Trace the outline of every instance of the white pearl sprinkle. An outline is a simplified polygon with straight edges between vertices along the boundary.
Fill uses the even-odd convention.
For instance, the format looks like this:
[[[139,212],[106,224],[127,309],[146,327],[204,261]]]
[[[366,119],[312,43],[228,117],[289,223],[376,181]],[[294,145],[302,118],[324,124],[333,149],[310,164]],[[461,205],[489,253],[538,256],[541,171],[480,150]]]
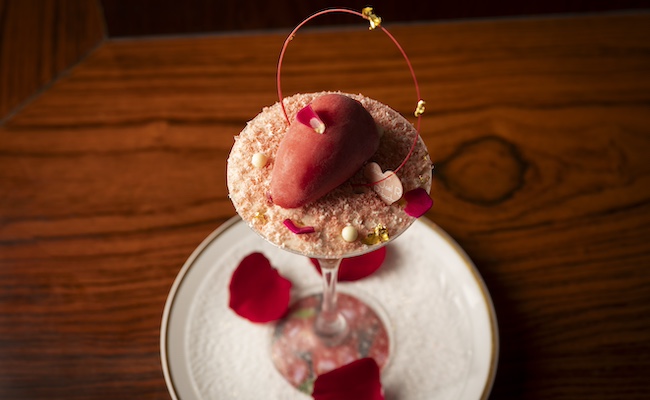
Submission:
[[[353,242],[357,239],[358,235],[358,232],[356,228],[350,225],[347,225],[347,226],[343,228],[341,234],[343,238],[346,242]]]
[[[256,153],[252,156],[251,162],[255,168],[262,168],[266,165],[268,158],[264,153]]]

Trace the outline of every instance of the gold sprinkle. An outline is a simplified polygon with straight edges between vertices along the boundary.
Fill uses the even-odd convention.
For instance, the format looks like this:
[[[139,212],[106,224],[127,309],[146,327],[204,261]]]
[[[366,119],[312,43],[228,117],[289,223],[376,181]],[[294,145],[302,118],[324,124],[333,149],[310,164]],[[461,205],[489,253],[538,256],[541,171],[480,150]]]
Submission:
[[[378,224],[373,231],[368,234],[362,241],[365,245],[375,245],[384,242],[389,242],[390,238],[387,228],[382,224]]]
[[[419,100],[417,104],[416,109],[414,113],[415,116],[418,117],[424,113],[425,109],[426,102],[423,100]]]
[[[265,223],[266,221],[266,217],[264,213],[262,212],[256,212],[253,217],[255,220],[261,223]]]
[[[362,240],[363,243],[370,246],[371,245],[375,245],[379,243],[380,243],[380,241],[378,237],[374,236],[373,232],[372,234],[371,232],[368,236],[363,239]]]
[[[373,30],[381,25],[382,19],[373,12],[373,8],[371,7],[366,7],[362,9],[362,15],[368,19],[370,24],[369,30]]]

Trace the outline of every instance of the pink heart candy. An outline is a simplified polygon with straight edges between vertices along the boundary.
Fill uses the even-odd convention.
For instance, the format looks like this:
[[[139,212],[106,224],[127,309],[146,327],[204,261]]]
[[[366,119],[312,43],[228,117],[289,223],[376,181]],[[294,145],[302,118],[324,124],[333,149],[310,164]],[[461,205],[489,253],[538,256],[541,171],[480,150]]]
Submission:
[[[403,187],[399,178],[391,171],[382,172],[381,167],[376,163],[373,162],[366,165],[364,172],[365,177],[373,184],[372,187],[375,191],[386,204],[390,205],[399,200],[403,194]]]
[[[379,146],[379,134],[373,118],[361,103],[347,96],[336,94],[327,94],[314,99],[305,112],[307,122],[296,120],[289,127],[285,136],[282,140],[276,156],[271,178],[270,191],[272,201],[277,205],[284,208],[297,208],[317,200],[353,176],[376,151]]]

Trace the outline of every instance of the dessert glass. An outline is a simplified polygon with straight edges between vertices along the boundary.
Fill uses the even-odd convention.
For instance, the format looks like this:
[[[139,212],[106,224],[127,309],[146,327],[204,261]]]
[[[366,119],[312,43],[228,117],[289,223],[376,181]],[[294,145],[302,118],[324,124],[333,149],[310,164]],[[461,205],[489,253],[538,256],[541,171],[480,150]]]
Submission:
[[[372,357],[381,368],[387,366],[391,349],[389,323],[380,307],[368,295],[337,292],[338,273],[343,260],[376,251],[397,237],[417,219],[404,213],[404,204],[396,201],[386,202],[379,194],[391,176],[398,176],[403,192],[419,188],[429,191],[431,180],[431,163],[425,146],[418,134],[420,118],[423,108],[416,79],[407,57],[395,39],[380,24],[381,20],[365,8],[363,13],[345,9],[329,9],[313,15],[298,25],[285,41],[278,65],[278,89],[279,103],[266,109],[246,126],[236,141],[228,161],[228,185],[231,199],[241,217],[267,241],[285,250],[317,260],[322,276],[322,289],[317,293],[309,293],[293,304],[286,317],[277,323],[272,339],[271,352],[276,369],[293,385],[310,394],[314,380],[319,375],[360,358]],[[274,156],[278,146],[278,131],[286,130],[299,110],[324,93],[297,95],[284,100],[280,87],[280,76],[282,59],[289,41],[293,39],[297,30],[309,20],[324,13],[340,11],[358,15],[370,21],[372,28],[379,27],[387,33],[403,54],[413,77],[418,98],[417,129],[397,112],[378,102],[359,95],[346,95],[359,101],[371,114],[383,136],[375,159],[385,167],[394,168],[385,177],[369,183],[362,170],[321,199],[296,211],[275,207],[267,192],[254,193],[255,188],[268,186],[269,178],[264,169],[272,169]],[[293,236],[278,221],[298,221],[300,225],[313,225],[317,228],[316,239],[300,234]],[[360,237],[351,243],[343,243],[340,229],[353,224]],[[271,163],[246,167],[251,157],[260,154]],[[237,180],[249,183],[245,189],[238,188]],[[249,204],[251,198],[256,199],[256,204]]]

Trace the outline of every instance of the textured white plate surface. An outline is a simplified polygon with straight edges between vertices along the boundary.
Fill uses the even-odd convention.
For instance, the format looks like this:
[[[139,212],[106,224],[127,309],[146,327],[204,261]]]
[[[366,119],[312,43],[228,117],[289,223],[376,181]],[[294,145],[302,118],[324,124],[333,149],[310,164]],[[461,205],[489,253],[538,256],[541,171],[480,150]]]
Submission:
[[[441,229],[425,218],[420,218],[404,233],[387,246],[387,259],[377,273],[360,281],[339,284],[340,289],[380,304],[388,316],[394,347],[389,364],[382,372],[382,382],[387,400],[484,399],[488,397],[495,375],[498,356],[498,332],[495,314],[489,294],[479,274],[462,249]],[[284,251],[268,243],[255,233],[239,217],[234,217],[210,235],[192,254],[175,280],[166,303],[161,328],[161,357],[166,381],[172,398],[180,400],[207,399],[310,399],[285,382],[274,368],[269,355],[271,325],[254,324],[234,314],[228,307],[228,285],[232,273],[242,258],[254,251],[262,252],[281,273],[293,282],[292,296],[296,297],[320,284],[320,278],[307,258]]]

